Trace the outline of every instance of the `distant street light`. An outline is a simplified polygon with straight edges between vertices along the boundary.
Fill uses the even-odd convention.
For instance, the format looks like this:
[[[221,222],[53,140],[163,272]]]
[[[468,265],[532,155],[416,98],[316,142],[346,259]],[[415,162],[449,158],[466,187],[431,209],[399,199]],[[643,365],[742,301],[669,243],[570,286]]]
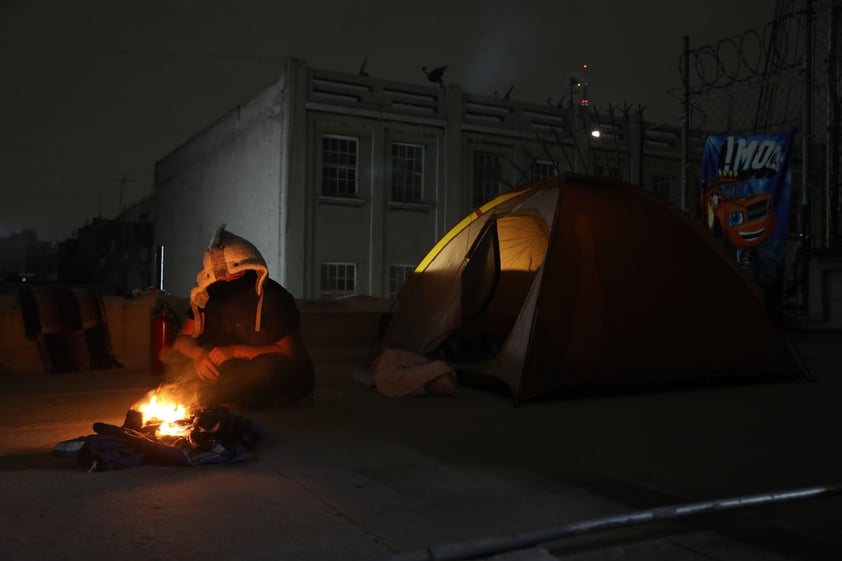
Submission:
[[[601,134],[601,132],[599,129],[595,129],[591,131],[591,136],[595,138],[600,138]]]

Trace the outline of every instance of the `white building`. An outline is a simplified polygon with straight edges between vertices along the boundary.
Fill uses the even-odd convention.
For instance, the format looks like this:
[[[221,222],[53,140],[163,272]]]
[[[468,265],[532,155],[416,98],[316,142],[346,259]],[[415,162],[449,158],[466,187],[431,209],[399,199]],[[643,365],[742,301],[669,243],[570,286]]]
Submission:
[[[678,128],[647,126],[631,111],[610,114],[577,107],[569,109],[464,93],[458,85],[423,86],[313,69],[299,59],[286,59],[277,81],[241,104],[156,164],[155,213],[155,244],[165,246],[164,287],[172,294],[186,296],[194,283],[204,249],[218,224],[226,222],[229,230],[254,242],[269,262],[270,274],[299,298],[333,297],[353,293],[390,297],[437,240],[471,210],[506,189],[529,179],[571,170],[620,176],[678,202],[680,155]],[[598,127],[602,133],[598,139],[589,133]]]

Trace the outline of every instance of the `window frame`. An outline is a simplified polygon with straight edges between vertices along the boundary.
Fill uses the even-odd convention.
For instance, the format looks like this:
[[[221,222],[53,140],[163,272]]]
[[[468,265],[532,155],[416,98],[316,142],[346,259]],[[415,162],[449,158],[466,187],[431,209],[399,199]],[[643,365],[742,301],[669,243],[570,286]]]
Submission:
[[[390,202],[403,203],[423,203],[425,194],[425,180],[426,146],[422,144],[394,141],[391,144],[390,169]],[[420,151],[420,158],[403,158],[404,162],[415,162],[415,169],[408,170],[404,167],[399,170],[396,165],[396,160],[400,157],[394,152],[401,147]],[[414,178],[417,184],[412,185],[407,182],[400,185],[395,184],[398,176]],[[399,190],[403,192],[397,196]]]
[[[358,268],[356,263],[350,262],[324,261],[319,264],[319,290],[320,298],[335,298],[352,295],[357,293],[358,276]],[[347,284],[349,277],[346,272],[351,271],[350,280],[350,288]],[[333,275],[330,274],[330,267],[334,268]],[[341,281],[344,286],[339,286]],[[345,274],[340,275],[340,271]]]
[[[321,138],[320,163],[321,177],[321,196],[325,197],[348,198],[359,198],[360,186],[359,178],[360,144],[360,137],[328,133],[322,133]],[[332,140],[342,142],[352,142],[354,147],[353,156],[353,164],[340,161],[342,155],[351,154],[342,150],[330,151],[326,143]],[[339,185],[347,185],[352,183],[353,187],[352,193],[345,189],[340,189]],[[329,161],[326,156],[329,152],[337,155],[336,161]],[[337,171],[334,177],[329,177],[326,172],[329,168]],[[353,171],[353,178],[349,177],[341,172],[348,172],[349,170]]]
[[[489,150],[474,150],[472,156],[472,170],[473,172],[471,190],[471,203],[474,208],[478,208],[484,204],[492,200],[498,196],[503,192],[502,186],[502,154]],[[486,177],[480,175],[480,171],[487,172],[493,168],[496,168],[496,177],[493,182],[493,194],[491,189],[492,181]],[[479,158],[485,158],[489,161],[494,160],[495,166],[479,166]]]
[[[529,168],[529,177],[530,181],[534,181],[554,176],[559,174],[558,167],[555,162],[547,160],[535,160]],[[545,167],[549,169],[549,173],[542,175],[536,174],[536,167]]]
[[[391,264],[389,267],[389,297],[394,298],[400,290],[403,285],[412,275],[416,267],[415,265],[403,264]],[[405,275],[401,281],[396,274],[393,274],[398,271],[402,271]],[[400,285],[395,283],[400,280]]]

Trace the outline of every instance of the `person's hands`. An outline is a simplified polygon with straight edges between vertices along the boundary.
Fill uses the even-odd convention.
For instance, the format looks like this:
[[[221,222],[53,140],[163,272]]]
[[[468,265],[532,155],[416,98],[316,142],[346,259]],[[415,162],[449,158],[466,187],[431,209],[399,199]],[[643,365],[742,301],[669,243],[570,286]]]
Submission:
[[[219,366],[225,362],[234,358],[235,358],[235,346],[231,346],[213,347],[208,354],[210,360],[215,366]]]
[[[209,352],[202,352],[194,361],[194,367],[196,374],[200,379],[207,380],[211,380],[216,379],[219,375],[219,371],[216,365],[210,356],[214,349]]]

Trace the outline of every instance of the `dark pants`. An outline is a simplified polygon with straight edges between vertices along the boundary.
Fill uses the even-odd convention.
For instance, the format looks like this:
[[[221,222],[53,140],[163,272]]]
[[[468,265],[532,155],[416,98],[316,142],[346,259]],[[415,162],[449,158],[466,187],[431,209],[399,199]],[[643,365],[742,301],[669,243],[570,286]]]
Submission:
[[[276,402],[287,403],[299,401],[312,395],[314,387],[314,375],[312,361],[307,357],[294,360],[283,354],[267,354],[258,356],[251,360],[232,359],[219,366],[220,376],[213,380],[202,380],[196,377],[194,372],[190,377],[181,376],[173,381],[187,389],[194,389],[199,405],[205,407],[227,403],[235,403],[251,409],[258,409],[266,407]],[[192,360],[189,369],[192,371]]]

